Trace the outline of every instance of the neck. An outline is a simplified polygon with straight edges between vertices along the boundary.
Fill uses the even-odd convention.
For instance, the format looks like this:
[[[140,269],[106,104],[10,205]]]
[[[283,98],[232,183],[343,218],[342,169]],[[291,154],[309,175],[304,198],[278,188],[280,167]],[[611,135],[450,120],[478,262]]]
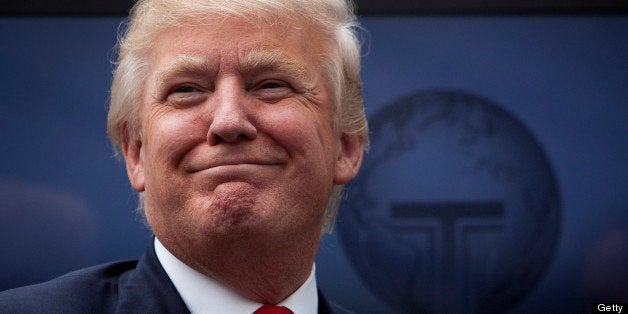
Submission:
[[[173,241],[159,237],[162,244],[177,258],[192,268],[228,286],[238,293],[251,300],[264,304],[277,304],[295,292],[307,279],[310,275],[318,247],[319,237],[309,241],[305,237],[291,241],[278,242],[274,241],[258,241],[249,239],[245,241],[226,241],[222,239],[221,243],[204,242],[200,245],[192,247],[183,247],[177,244],[187,242]]]

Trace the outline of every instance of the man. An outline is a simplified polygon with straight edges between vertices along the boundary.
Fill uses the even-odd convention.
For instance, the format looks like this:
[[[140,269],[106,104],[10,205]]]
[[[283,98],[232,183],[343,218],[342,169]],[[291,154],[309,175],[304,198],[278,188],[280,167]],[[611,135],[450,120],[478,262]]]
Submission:
[[[310,313],[339,311],[317,292],[313,265],[322,231],[331,229],[341,188],[356,176],[367,144],[367,128],[360,91],[359,46],[355,34],[354,16],[349,5],[340,0],[145,0],[137,3],[131,12],[130,23],[119,44],[119,59],[112,86],[108,126],[109,136],[122,153],[132,187],[140,193],[141,207],[155,235],[154,243],[139,262],[115,263],[75,272],[42,284],[9,291],[0,295],[0,309],[12,312],[136,312],[252,313],[258,309]]]

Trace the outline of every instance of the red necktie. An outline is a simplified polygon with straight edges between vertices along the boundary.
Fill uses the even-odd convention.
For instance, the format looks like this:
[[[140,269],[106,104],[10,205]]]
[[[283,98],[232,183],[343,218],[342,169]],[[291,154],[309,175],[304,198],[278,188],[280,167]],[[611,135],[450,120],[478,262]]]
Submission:
[[[265,305],[256,310],[253,314],[294,314],[291,310],[285,307],[281,306],[279,306]]]

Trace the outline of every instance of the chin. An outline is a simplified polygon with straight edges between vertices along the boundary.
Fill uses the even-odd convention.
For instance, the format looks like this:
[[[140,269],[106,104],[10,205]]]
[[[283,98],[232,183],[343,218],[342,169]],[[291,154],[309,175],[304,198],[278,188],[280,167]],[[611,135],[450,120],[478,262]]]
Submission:
[[[191,212],[196,212],[189,219],[196,220],[195,224],[201,224],[200,228],[203,229],[203,233],[215,235],[220,234],[225,235],[236,234],[239,232],[252,232],[256,229],[260,229],[267,218],[267,211],[261,207],[254,194],[248,193],[226,193],[226,191],[213,193],[210,199],[201,203],[203,204],[192,209]]]

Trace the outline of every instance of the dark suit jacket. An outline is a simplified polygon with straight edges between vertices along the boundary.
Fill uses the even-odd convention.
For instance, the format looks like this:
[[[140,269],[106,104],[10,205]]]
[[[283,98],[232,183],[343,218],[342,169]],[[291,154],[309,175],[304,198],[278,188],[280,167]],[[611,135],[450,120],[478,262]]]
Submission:
[[[5,291],[0,294],[0,313],[190,313],[156,257],[152,242],[143,257],[138,261],[119,262],[101,265],[76,271],[44,283]],[[327,301],[319,291],[319,313],[349,313]]]

